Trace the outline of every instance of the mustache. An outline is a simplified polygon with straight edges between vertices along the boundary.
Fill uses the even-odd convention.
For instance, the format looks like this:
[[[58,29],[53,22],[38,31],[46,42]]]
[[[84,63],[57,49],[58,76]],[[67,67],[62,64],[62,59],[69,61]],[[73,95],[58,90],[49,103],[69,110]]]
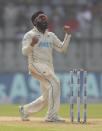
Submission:
[[[43,31],[45,31],[48,27],[48,22],[46,20],[44,23],[40,22],[37,22],[37,26],[36,24],[37,28],[38,28]]]

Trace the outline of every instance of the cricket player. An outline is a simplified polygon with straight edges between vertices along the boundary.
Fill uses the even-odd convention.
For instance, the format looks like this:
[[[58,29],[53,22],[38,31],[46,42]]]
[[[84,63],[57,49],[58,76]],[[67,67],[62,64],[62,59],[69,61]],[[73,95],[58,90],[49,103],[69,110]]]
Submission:
[[[38,98],[34,101],[30,103],[23,106],[20,106],[19,108],[21,115],[22,120],[29,120],[28,117],[29,115],[40,111],[45,107],[48,105],[48,111],[45,120],[49,122],[64,122],[64,119],[57,115],[58,109],[59,111],[60,101],[60,82],[58,78],[56,76],[54,72],[52,54],[52,50],[54,49],[59,52],[63,53],[66,51],[70,41],[71,36],[70,33],[70,27],[68,26],[64,26],[64,29],[66,33],[65,37],[63,42],[60,41],[54,33],[48,31],[48,20],[47,15],[44,14],[44,12],[40,11],[33,14],[31,19],[34,26],[34,28],[25,34],[22,43],[22,52],[24,56],[28,56],[28,61],[29,73],[40,82],[40,86],[42,91],[42,96]]]

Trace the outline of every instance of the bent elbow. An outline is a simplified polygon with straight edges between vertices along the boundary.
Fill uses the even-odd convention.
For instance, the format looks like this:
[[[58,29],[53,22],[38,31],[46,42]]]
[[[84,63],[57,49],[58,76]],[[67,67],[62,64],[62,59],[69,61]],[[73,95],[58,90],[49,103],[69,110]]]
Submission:
[[[61,52],[62,53],[64,54],[66,51],[66,49],[62,49]]]
[[[24,56],[28,56],[30,53],[32,49],[33,48],[29,46],[28,48],[22,48],[22,53]]]
[[[23,56],[27,56],[27,53],[22,51]]]
[[[62,51],[63,55],[66,51]]]
[[[25,57],[26,56],[29,54],[24,50],[22,48],[22,53]]]

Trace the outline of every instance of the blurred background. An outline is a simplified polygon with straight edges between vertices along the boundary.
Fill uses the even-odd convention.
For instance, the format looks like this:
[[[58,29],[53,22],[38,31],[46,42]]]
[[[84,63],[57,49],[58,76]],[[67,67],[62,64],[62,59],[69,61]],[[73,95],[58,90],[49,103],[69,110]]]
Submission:
[[[70,76],[68,71],[72,68],[82,68],[88,71],[88,79],[87,86],[88,102],[102,102],[102,1],[100,0],[41,0],[11,0],[3,1],[5,0],[0,0],[0,104],[24,103],[29,102],[35,99],[42,94],[40,90],[38,81],[37,81],[28,74],[28,70],[27,57],[24,57],[21,50],[22,46],[21,44],[24,34],[28,31],[33,28],[33,26],[30,19],[33,13],[39,10],[43,10],[48,16],[49,20],[49,30],[53,32],[63,41],[65,34],[63,28],[64,25],[68,25],[71,26],[71,32],[72,36],[70,44],[68,50],[65,54],[61,54],[54,51],[53,53],[54,59],[54,65],[56,74],[59,78],[61,82],[61,102],[65,102],[69,101],[70,90],[69,86],[69,82]],[[84,92],[81,86],[81,94]]]

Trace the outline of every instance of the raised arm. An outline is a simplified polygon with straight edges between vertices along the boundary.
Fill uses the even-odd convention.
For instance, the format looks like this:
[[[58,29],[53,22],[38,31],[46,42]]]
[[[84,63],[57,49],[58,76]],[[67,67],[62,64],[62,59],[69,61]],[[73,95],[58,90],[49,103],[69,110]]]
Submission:
[[[26,35],[25,33],[22,43],[22,54],[25,56],[29,55],[30,52],[31,54],[32,48],[38,41],[38,38],[34,36],[32,38],[32,35],[28,33]]]
[[[69,45],[70,40],[71,36],[70,31],[70,27],[68,26],[64,26],[64,29],[66,33],[65,37],[63,42],[62,43],[54,33],[53,36],[53,46],[55,50],[62,53],[66,52],[67,48]]]

